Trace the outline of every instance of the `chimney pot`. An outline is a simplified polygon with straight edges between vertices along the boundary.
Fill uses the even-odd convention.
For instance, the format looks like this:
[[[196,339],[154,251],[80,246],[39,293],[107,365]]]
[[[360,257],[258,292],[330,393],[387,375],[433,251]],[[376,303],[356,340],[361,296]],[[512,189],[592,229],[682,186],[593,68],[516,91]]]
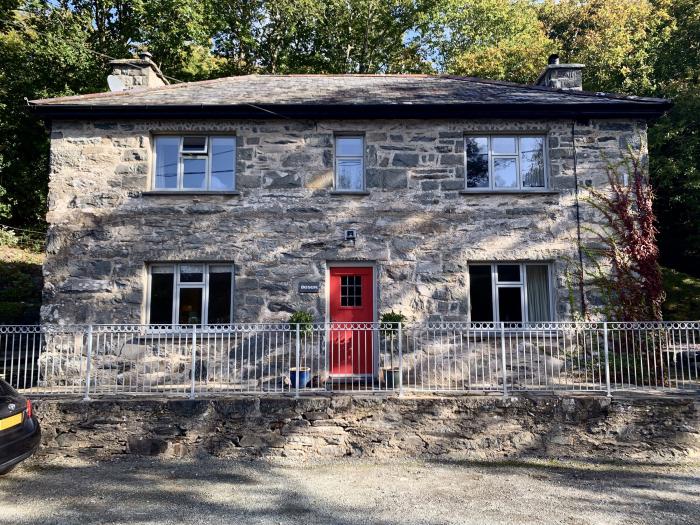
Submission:
[[[548,60],[548,64],[551,65],[558,64],[560,63],[559,56],[558,54],[553,54],[549,56]]]
[[[152,61],[152,55],[150,52],[146,51],[142,51],[138,53],[138,56],[141,60]]]

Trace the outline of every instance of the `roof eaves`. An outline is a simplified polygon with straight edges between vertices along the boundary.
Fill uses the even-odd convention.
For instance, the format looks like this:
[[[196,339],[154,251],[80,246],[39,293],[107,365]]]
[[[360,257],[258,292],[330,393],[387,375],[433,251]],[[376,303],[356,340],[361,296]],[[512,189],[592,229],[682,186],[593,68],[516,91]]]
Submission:
[[[663,104],[636,103],[630,102],[619,104],[610,103],[560,104],[543,103],[539,104],[512,104],[486,103],[405,105],[387,104],[263,104],[213,105],[115,105],[111,106],[78,104],[72,105],[38,105],[32,106],[39,116],[48,119],[74,120],[83,119],[142,119],[159,118],[220,119],[229,118],[263,120],[278,119],[307,119],[311,120],[334,119],[354,120],[359,119],[469,119],[502,118],[551,119],[559,118],[574,119],[613,118],[655,119],[662,115],[672,104],[665,100]]]

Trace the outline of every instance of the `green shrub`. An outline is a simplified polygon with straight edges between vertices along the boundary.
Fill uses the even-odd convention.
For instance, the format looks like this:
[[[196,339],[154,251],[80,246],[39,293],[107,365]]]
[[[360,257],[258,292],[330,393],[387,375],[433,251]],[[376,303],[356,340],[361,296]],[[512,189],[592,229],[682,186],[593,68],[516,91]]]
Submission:
[[[398,323],[405,324],[407,320],[406,316],[400,312],[396,312],[392,311],[383,313],[380,318],[380,329],[384,331],[389,335],[394,336],[398,331]]]
[[[312,325],[314,321],[313,316],[310,312],[304,311],[296,311],[291,314],[288,322],[292,330],[296,330],[298,324],[300,333],[306,334],[310,334],[312,331]]]
[[[18,244],[18,239],[15,233],[11,230],[4,227],[0,227],[0,246],[12,247],[16,247]]]
[[[394,324],[399,323],[406,323],[407,319],[405,315],[400,312],[396,312],[392,311],[383,313],[380,318],[380,322],[389,324],[390,323]]]

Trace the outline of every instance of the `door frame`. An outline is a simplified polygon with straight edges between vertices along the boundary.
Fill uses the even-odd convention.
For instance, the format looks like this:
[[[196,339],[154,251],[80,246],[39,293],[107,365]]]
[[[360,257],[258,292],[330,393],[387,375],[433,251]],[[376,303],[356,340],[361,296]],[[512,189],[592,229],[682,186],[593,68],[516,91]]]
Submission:
[[[360,261],[356,260],[350,261],[334,260],[332,261],[326,261],[325,278],[325,313],[324,317],[325,321],[325,325],[327,352],[330,352],[330,321],[330,280],[331,268],[336,267],[351,267],[372,268],[372,288],[373,298],[372,311],[373,323],[378,323],[378,267],[376,261]],[[379,333],[375,332],[372,339],[372,364],[374,373],[372,375],[366,374],[359,374],[343,375],[335,374],[331,375],[329,369],[329,376],[336,378],[359,378],[378,377],[379,371]]]

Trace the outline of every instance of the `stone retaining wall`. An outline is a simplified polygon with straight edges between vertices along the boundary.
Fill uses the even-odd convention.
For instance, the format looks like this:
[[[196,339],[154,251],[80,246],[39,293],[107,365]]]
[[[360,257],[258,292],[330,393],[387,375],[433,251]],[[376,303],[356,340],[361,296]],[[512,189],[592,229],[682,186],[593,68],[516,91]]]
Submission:
[[[208,454],[220,457],[299,457],[306,458],[351,456],[406,457],[457,455],[479,459],[532,456],[613,459],[638,458],[670,459],[696,456],[700,450],[700,403],[693,397],[610,399],[603,396],[524,396],[505,398],[485,396],[425,397],[334,396],[293,398],[289,397],[242,397],[231,399],[166,400],[160,399],[100,400],[88,402],[61,400],[37,400],[35,404],[43,429],[43,454],[105,458],[125,454],[163,455],[173,457],[195,457]]]

